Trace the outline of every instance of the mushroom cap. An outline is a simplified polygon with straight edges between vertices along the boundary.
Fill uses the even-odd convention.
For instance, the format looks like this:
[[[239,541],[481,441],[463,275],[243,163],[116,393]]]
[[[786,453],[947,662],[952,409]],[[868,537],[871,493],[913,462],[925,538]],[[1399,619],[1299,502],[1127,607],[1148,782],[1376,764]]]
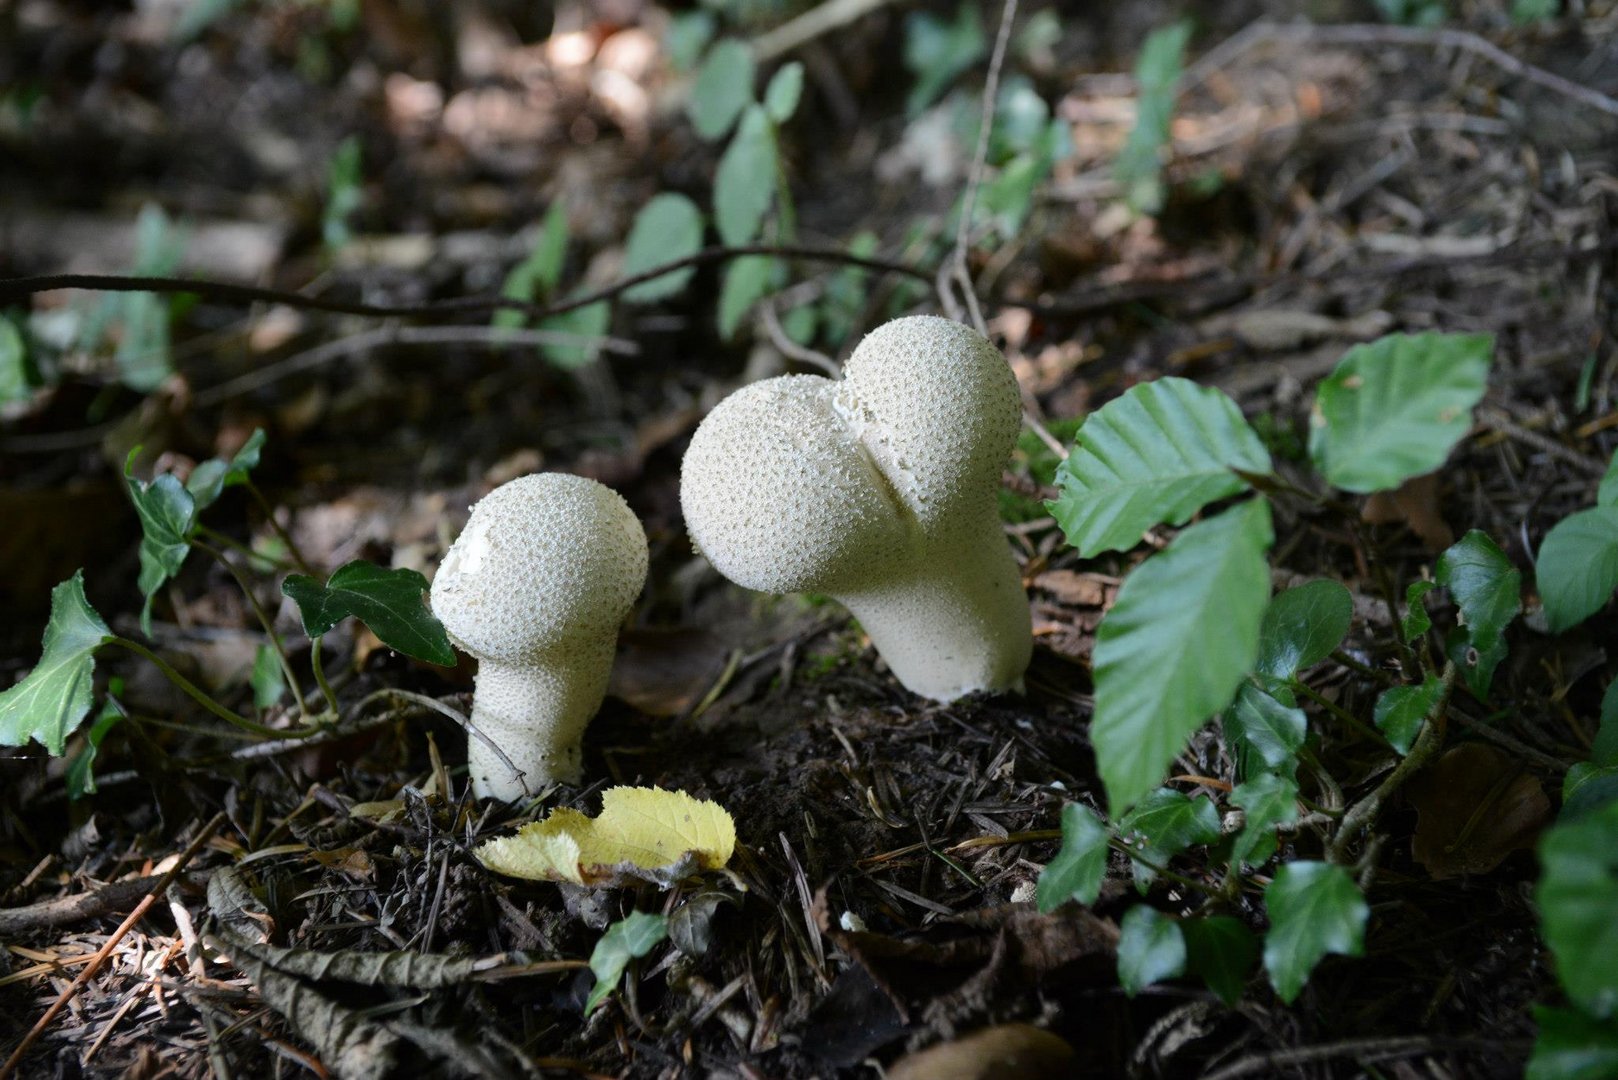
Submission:
[[[619,494],[592,479],[567,474],[547,473],[523,476],[491,491],[473,507],[466,527],[444,558],[431,587],[431,607],[454,641],[474,657],[504,663],[520,663],[579,639],[592,641],[615,634],[645,583],[649,551],[642,525]]]
[[[1021,422],[1021,395],[1013,372],[998,348],[971,327],[937,316],[915,316],[891,320],[867,334],[848,360],[835,404],[926,533],[952,528],[962,512],[979,513],[991,503],[1018,436]]]
[[[732,393],[713,409],[698,428],[682,461],[681,505],[694,544],[724,576],[748,588],[766,592],[836,591],[882,570],[906,548],[907,525],[887,483],[858,441],[852,439],[832,403],[839,384],[819,376],[787,375],[757,382]]]

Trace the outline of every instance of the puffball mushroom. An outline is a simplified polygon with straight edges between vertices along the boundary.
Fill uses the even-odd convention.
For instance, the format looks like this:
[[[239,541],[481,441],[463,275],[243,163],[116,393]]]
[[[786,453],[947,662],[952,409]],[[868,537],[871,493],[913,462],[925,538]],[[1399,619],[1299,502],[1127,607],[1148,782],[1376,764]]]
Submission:
[[[431,607],[456,645],[479,660],[471,722],[525,775],[520,777],[479,737],[469,737],[469,764],[475,795],[511,801],[555,781],[577,783],[581,776],[581,736],[606,694],[619,628],[646,581],[648,543],[640,522],[618,494],[592,479],[554,473],[523,476],[494,489],[473,507],[466,528],[450,548],[431,586]]]
[[[1005,358],[980,333],[943,317],[910,317],[891,321],[868,334],[850,357],[841,380],[791,374],[754,383],[728,396],[702,421],[683,460],[681,505],[694,544],[724,576],[745,587],[772,593],[814,591],[829,594],[851,609],[900,683],[921,696],[947,702],[972,691],[1017,688],[1031,655],[1031,622],[1027,599],[998,519],[995,493],[1017,437],[1021,416],[1018,386]]]

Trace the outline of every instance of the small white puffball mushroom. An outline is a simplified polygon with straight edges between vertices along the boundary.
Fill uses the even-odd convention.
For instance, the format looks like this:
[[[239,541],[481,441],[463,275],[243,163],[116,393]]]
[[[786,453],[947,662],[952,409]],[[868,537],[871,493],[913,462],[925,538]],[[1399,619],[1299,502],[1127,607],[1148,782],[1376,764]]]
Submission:
[[[446,555],[431,587],[431,607],[456,645],[479,660],[471,721],[524,775],[520,777],[476,735],[469,738],[469,764],[475,795],[512,801],[554,782],[577,783],[582,773],[581,736],[606,694],[619,629],[644,584],[648,563],[648,545],[640,522],[616,492],[589,478],[553,473],[523,476],[494,489],[473,507],[466,527]]]
[[[725,398],[701,423],[682,462],[681,504],[694,544],[724,576],[745,587],[773,593],[816,591],[831,595],[852,610],[900,683],[922,696],[945,702],[973,691],[1017,688],[1031,655],[1031,619],[1018,571],[997,517],[996,490],[1017,438],[1021,415],[1019,390],[1005,358],[975,330],[939,317],[910,317],[892,321],[871,332],[851,355],[841,381],[792,374],[751,384]]]

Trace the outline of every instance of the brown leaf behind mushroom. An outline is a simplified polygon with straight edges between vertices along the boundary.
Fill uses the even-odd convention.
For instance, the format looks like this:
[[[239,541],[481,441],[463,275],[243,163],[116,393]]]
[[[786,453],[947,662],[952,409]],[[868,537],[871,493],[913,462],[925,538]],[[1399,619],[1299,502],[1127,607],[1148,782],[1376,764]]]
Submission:
[[[1411,799],[1419,814],[1412,854],[1436,879],[1494,870],[1512,851],[1531,847],[1550,815],[1550,803],[1539,781],[1515,759],[1491,745],[1473,742],[1453,747],[1411,785]]]
[[[888,1080],[997,1080],[1004,1077],[1016,1077],[1020,1080],[1054,1080],[1071,1075],[1075,1053],[1066,1040],[1032,1025],[1013,1023],[986,1028],[956,1040],[939,1044],[901,1058],[887,1072]]]

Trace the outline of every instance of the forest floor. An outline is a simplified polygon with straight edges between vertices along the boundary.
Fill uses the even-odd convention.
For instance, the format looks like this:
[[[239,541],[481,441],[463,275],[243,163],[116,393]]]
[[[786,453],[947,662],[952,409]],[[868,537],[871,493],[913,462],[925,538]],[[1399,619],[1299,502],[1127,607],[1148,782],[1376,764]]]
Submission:
[[[1018,451],[1002,503],[1033,606],[1036,650],[1025,693],[931,705],[902,690],[839,605],[745,593],[694,558],[678,509],[679,455],[707,409],[737,384],[797,367],[763,325],[727,343],[713,329],[719,270],[704,265],[677,295],[612,313],[613,351],[571,368],[496,342],[464,318],[465,339],[413,344],[389,321],[202,300],[175,313],[173,374],[145,395],[120,386],[108,352],[67,353],[56,385],[0,412],[0,685],[36,664],[52,586],[84,566],[88,595],[117,632],[137,636],[136,522],[119,470],[136,445],[144,467],[183,468],[268,433],[258,484],[307,559],[327,571],[357,556],[430,574],[478,496],[536,469],[585,473],[619,490],[646,525],[651,581],[622,639],[612,693],[586,737],[586,783],[513,808],[470,799],[461,729],[437,712],[403,707],[315,745],[238,739],[132,656],[107,654],[97,668],[140,722],[116,726],[96,752],[97,793],[69,800],[66,765],[35,746],[0,753],[0,1054],[9,1054],[104,944],[112,952],[33,1042],[19,1076],[356,1075],[867,1076],[906,1053],[996,1022],[1029,1021],[1067,1040],[1077,1076],[1517,1076],[1535,1037],[1530,1006],[1556,996],[1531,900],[1532,839],[1550,804],[1473,842],[1475,862],[1416,857],[1419,789],[1396,800],[1379,824],[1364,957],[1329,956],[1290,1006],[1255,972],[1235,1007],[1186,982],[1125,996],[1114,971],[1115,920],[1136,893],[1118,858],[1096,904],[1041,916],[1030,902],[1066,801],[1100,797],[1088,729],[1093,631],[1140,552],[1081,562],[1041,507],[1054,461],[1034,440]],[[1168,203],[1154,220],[1121,213],[1112,162],[1133,118],[1133,60],[1146,33],[1182,12],[1156,1],[1061,9],[1059,38],[1012,60],[1073,138],[1014,238],[975,246],[971,264],[989,324],[1035,412],[1056,432],[1139,381],[1175,373],[1227,391],[1280,455],[1302,459],[1312,387],[1352,345],[1394,330],[1492,332],[1497,357],[1477,427],[1432,482],[1363,528],[1278,510],[1276,586],[1326,576],[1353,590],[1357,616],[1344,652],[1375,671],[1397,654],[1388,603],[1466,528],[1484,529],[1524,568],[1550,525],[1588,500],[1618,440],[1618,366],[1611,344],[1618,153],[1618,90],[1618,15],[1610,9],[1514,29],[1498,4],[1469,2],[1445,32],[1377,24],[1372,8],[1343,2],[1311,32],[1283,5],[1191,5],[1197,21],[1174,120]],[[134,268],[139,207],[154,202],[185,225],[179,272],[396,305],[491,292],[530,248],[547,207],[565,205],[572,239],[566,280],[601,286],[617,277],[631,219],[660,190],[708,201],[718,149],[692,134],[662,41],[670,16],[636,0],[538,14],[521,4],[365,2],[347,28],[319,4],[231,6],[187,43],[175,40],[170,8],[33,0],[0,10],[0,84],[18,87],[0,105],[0,275]],[[912,262],[967,184],[972,147],[904,113],[905,5],[890,5],[801,49],[808,86],[782,145],[803,242],[836,247],[869,230],[883,257]],[[730,809],[739,837],[731,867],[678,886],[589,892],[493,875],[470,848],[558,805],[595,811],[613,783],[679,788]],[[1489,701],[1458,705],[1464,724],[1552,798],[1580,747],[1615,625],[1610,612],[1555,640],[1519,625]],[[209,879],[228,867],[253,890],[266,941],[291,948],[575,962],[497,980],[362,986],[224,958],[209,948]],[[261,635],[231,576],[199,557],[156,600],[153,647],[199,683],[239,704]],[[416,663],[342,626],[325,640],[341,701],[396,687],[468,708],[472,673]],[[705,950],[663,944],[632,969],[610,1004],[584,1016],[590,952],[605,927],[633,910],[686,911]],[[1383,748],[1310,707],[1317,757],[1350,795],[1372,787],[1389,764]],[[355,134],[364,166],[346,243],[322,244],[329,160]],[[1212,724],[1180,759],[1186,793],[1219,799],[1230,753]],[[820,347],[844,356],[896,296],[899,278],[854,279],[853,335]],[[1315,682],[1331,706],[1366,715],[1378,681],[1328,661]],[[270,536],[264,508],[232,490],[208,521],[246,545]],[[803,264],[794,279],[847,289],[849,268]],[[160,873],[175,881],[130,929],[114,933]],[[59,292],[34,299],[37,312],[83,311],[95,298]],[[1195,899],[1161,878],[1147,900],[1174,914]],[[308,647],[288,603],[275,616],[307,673]],[[1307,827],[1286,838],[1280,858],[1321,848]],[[1191,853],[1173,863],[1179,878],[1218,877]],[[1244,895],[1237,912],[1260,927],[1264,908]]]

